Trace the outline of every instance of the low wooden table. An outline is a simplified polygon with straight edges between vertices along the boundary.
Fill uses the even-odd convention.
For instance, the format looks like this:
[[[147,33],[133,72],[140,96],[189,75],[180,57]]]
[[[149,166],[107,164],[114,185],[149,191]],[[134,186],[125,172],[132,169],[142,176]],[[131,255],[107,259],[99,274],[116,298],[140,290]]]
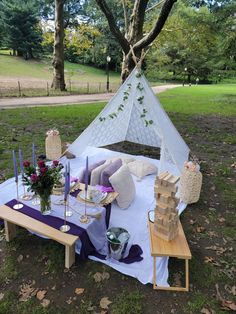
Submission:
[[[73,235],[61,232],[61,231],[47,225],[43,223],[20,212],[16,211],[5,205],[1,205],[0,208],[0,218],[4,219],[5,229],[6,241],[8,242],[12,240],[16,235],[16,226],[19,226],[45,236],[65,246],[65,268],[70,268],[74,264],[75,260],[75,243],[78,239],[78,236]]]
[[[157,237],[154,233],[154,223],[149,221],[150,242],[151,254],[154,258],[153,273],[153,289],[163,290],[180,291],[189,291],[189,260],[192,256],[181,224],[179,221],[179,232],[175,239],[169,242]],[[162,256],[170,257],[174,257],[185,260],[185,287],[166,287],[158,286],[156,282],[156,257],[164,257]]]

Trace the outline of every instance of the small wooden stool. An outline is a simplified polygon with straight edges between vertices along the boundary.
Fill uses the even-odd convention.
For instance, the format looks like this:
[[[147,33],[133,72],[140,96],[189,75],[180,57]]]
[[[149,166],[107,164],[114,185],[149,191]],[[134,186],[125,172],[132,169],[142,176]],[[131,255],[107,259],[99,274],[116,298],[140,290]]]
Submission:
[[[192,256],[181,224],[179,221],[179,230],[178,234],[174,239],[170,241],[166,241],[162,239],[157,237],[154,233],[154,223],[149,221],[150,242],[151,254],[154,258],[153,273],[153,289],[161,290],[180,291],[189,291],[189,260]],[[185,260],[185,287],[166,287],[158,286],[156,282],[156,257],[165,257],[163,256],[170,257],[174,257]]]

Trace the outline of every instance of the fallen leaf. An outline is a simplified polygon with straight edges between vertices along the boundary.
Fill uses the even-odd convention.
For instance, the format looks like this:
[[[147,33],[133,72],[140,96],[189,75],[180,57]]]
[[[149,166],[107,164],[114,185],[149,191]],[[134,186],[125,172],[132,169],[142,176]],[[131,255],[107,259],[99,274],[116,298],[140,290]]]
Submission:
[[[216,251],[217,250],[217,246],[209,246],[211,247],[206,247],[207,250],[212,250]]]
[[[41,301],[42,300],[43,300],[47,292],[47,290],[39,290],[36,295],[37,299]]]
[[[102,314],[108,314],[108,311],[104,310],[103,310],[99,313]]]
[[[232,301],[225,300],[221,295],[219,291],[219,285],[217,284],[215,285],[217,294],[217,301],[218,299],[221,303],[221,305],[222,309],[227,310],[229,310],[236,311],[236,304]]]
[[[19,301],[21,302],[25,302],[31,298],[33,293],[35,292],[35,288],[31,287],[35,284],[35,281],[27,283],[23,283],[20,287],[20,289],[19,296],[20,294]]]
[[[4,293],[0,293],[0,302],[4,297]]]
[[[17,258],[18,263],[20,263],[23,259],[23,255],[19,255]]]
[[[233,286],[231,289],[231,293],[235,296],[236,296],[236,286]]]
[[[75,291],[76,294],[79,295],[83,293],[85,289],[83,288],[76,288]]]
[[[41,303],[41,305],[45,308],[49,306],[50,302],[50,300],[48,299],[43,299]]]
[[[196,228],[197,233],[201,233],[205,231],[205,228],[200,226]]]
[[[101,282],[102,278],[102,274],[98,272],[96,272],[93,276],[93,277],[96,283],[97,282]]]
[[[73,301],[71,297],[67,300],[66,299],[66,303],[70,305]]]
[[[102,275],[103,280],[108,280],[110,278],[110,274],[107,272],[103,272]]]
[[[191,220],[189,221],[190,225],[194,225],[196,222],[196,220],[189,219]]]
[[[110,274],[108,272],[104,272],[102,273],[98,272],[94,274],[93,277],[95,281],[96,282],[100,282],[104,280],[108,280],[110,278]]]
[[[103,297],[100,301],[100,306],[103,310],[104,309],[108,310],[108,306],[112,303],[108,298],[109,297]]]
[[[225,218],[221,217],[217,219],[219,220],[218,221],[222,223],[225,222]]]
[[[202,308],[202,311],[201,309],[200,313],[205,314],[215,314],[215,311],[211,309],[210,310],[206,308]]]
[[[206,256],[204,258],[204,263],[212,263],[214,260],[214,258]]]

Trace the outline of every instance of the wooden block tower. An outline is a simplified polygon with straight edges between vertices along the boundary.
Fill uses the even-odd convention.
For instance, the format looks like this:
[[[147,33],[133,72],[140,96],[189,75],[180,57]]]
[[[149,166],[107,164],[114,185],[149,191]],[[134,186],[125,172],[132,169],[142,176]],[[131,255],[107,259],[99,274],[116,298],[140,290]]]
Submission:
[[[156,199],[155,216],[154,223],[154,231],[155,235],[167,241],[174,239],[178,233],[178,229],[179,221],[178,212],[176,208],[178,204],[179,200],[175,196],[177,189],[176,183],[179,181],[179,177],[173,175],[167,172],[164,172],[157,176],[155,182],[154,190],[154,194]]]

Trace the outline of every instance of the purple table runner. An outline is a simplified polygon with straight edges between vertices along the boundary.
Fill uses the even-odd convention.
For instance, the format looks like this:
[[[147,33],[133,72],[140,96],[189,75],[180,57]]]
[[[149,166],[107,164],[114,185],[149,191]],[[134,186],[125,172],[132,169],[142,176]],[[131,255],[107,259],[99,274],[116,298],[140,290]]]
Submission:
[[[97,251],[91,242],[87,233],[86,230],[81,227],[70,222],[66,222],[71,228],[68,232],[68,234],[77,235],[80,239],[82,244],[80,254],[80,258],[85,259],[90,255],[94,254]],[[61,226],[64,222],[64,220],[58,217],[53,216],[49,215],[42,215],[40,211],[34,209],[24,204],[22,205],[24,205],[22,209],[16,210],[28,216],[46,224],[54,228],[59,230]],[[6,202],[6,206],[8,206],[14,210],[13,207],[16,203],[17,205],[17,200],[14,199],[7,203]]]
[[[71,228],[67,233],[78,236],[80,239],[82,244],[80,254],[81,259],[87,259],[88,255],[92,255],[105,261],[106,256],[101,254],[97,252],[94,246],[90,240],[86,230],[81,227],[70,222],[66,222]],[[54,228],[59,230],[64,221],[61,218],[49,215],[42,215],[41,212],[28,206],[24,204],[23,208],[15,211],[22,212],[24,214]],[[143,260],[142,254],[143,252],[140,246],[136,244],[131,246],[129,252],[128,256],[119,261],[124,263],[129,264]],[[111,203],[110,205],[105,206],[106,210],[106,224],[108,228],[109,222],[111,211]],[[5,204],[14,210],[13,207],[18,201],[14,199]],[[77,191],[71,194],[72,196],[76,197],[79,192]],[[0,220],[0,226],[4,223]]]

